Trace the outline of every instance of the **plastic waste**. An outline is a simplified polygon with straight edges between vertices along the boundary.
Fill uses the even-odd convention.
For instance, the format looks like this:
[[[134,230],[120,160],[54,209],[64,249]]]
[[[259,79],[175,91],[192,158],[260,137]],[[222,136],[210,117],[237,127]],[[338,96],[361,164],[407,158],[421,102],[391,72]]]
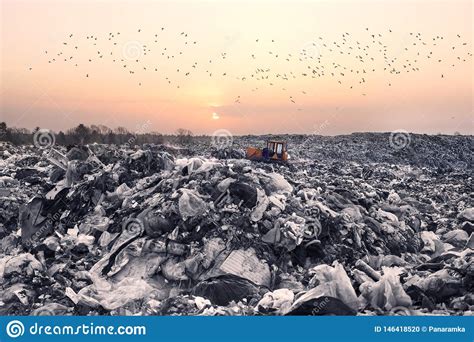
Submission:
[[[319,292],[312,289],[300,296],[290,309],[287,315],[291,315],[300,316],[298,315],[311,316],[336,315],[339,316],[354,315],[356,311],[348,306],[343,302],[340,299],[328,296],[321,296]]]
[[[284,315],[289,312],[292,304],[294,300],[294,294],[291,290],[287,289],[278,289],[272,292],[267,292],[263,297],[258,303],[255,308],[258,312],[265,313],[271,313],[280,315]]]
[[[219,270],[225,273],[232,274],[249,280],[258,285],[270,286],[271,274],[270,269],[267,263],[261,259],[257,257],[255,250],[251,248],[246,250],[238,250],[232,251],[222,264],[220,265]]]
[[[202,215],[205,213],[207,206],[203,199],[199,195],[199,194],[191,190],[187,189],[181,189],[182,194],[179,200],[179,211],[184,221],[188,219],[188,218]]]
[[[231,274],[227,274],[207,279],[201,282],[194,287],[192,291],[193,295],[202,297],[210,300],[213,304],[220,305],[227,305],[232,301],[237,302],[245,298],[249,298],[256,295],[259,291],[258,287],[250,281],[241,277]]]
[[[96,303],[100,304],[103,307],[108,310],[115,310],[131,302],[138,300],[143,300],[143,298],[149,298],[153,296],[156,290],[144,280],[140,279],[127,278],[116,284],[106,283],[99,283],[88,286],[82,289],[77,293],[80,301],[91,304]]]
[[[285,194],[293,192],[293,187],[284,177],[284,176],[278,173],[259,173],[259,177],[260,181],[268,194]]]
[[[353,310],[357,310],[359,305],[359,301],[353,288],[350,280],[342,265],[337,262],[334,262],[334,266],[324,265],[316,266],[309,270],[309,274],[313,275],[308,285],[311,289],[309,295],[311,298],[325,296],[337,298]]]
[[[361,299],[363,299],[373,307],[389,311],[393,308],[400,306],[409,307],[412,305],[412,300],[406,293],[401,284],[399,279],[400,269],[398,268],[392,268],[382,267],[383,273],[384,273],[378,281],[374,282],[366,282],[359,286],[361,293]]]

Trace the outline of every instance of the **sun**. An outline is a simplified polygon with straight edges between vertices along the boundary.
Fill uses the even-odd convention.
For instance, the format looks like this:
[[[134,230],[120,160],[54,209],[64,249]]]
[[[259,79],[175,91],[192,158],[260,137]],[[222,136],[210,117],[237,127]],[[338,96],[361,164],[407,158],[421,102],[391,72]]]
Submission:
[[[212,114],[212,118],[213,120],[217,120],[221,117],[215,112],[213,112]]]

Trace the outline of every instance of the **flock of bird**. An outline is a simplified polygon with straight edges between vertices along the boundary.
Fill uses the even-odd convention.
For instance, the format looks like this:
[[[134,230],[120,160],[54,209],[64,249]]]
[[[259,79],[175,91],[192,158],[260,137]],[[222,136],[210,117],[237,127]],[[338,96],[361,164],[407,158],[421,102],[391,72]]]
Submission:
[[[226,48],[205,58],[191,63],[183,61],[182,57],[186,55],[192,58],[202,54],[200,43],[185,32],[172,33],[173,45],[168,47],[163,37],[167,32],[163,26],[155,32],[146,33],[141,29],[136,29],[137,40],[128,40],[124,42],[120,32],[110,32],[100,37],[93,35],[78,38],[73,34],[69,34],[58,51],[44,50],[48,64],[68,63],[72,66],[87,70],[88,65],[100,62],[111,62],[131,76],[138,86],[144,85],[139,76],[144,72],[154,73],[165,81],[168,86],[180,88],[180,82],[200,72],[211,78],[231,78],[254,93],[265,87],[272,87],[286,93],[289,102],[297,104],[295,91],[291,85],[294,80],[330,78],[336,85],[350,89],[358,89],[365,97],[364,87],[377,72],[376,79],[382,74],[387,86],[391,87],[396,77],[403,74],[420,72],[427,62],[438,63],[439,77],[444,78],[451,68],[472,60],[471,48],[459,34],[448,39],[440,35],[428,37],[418,32],[409,32],[397,43],[390,28],[384,32],[372,32],[367,27],[362,34],[357,35],[346,32],[339,35],[339,39],[326,39],[321,36],[316,37],[302,46],[296,51],[284,51],[279,47],[276,39],[255,38],[250,44],[252,51],[245,52],[243,61],[241,50],[234,55]],[[246,72],[232,68],[226,71],[226,61],[235,57]],[[297,95],[307,95],[311,89],[299,89]],[[92,77],[91,72],[86,71],[82,76],[87,78]],[[235,99],[235,103],[241,103],[242,98],[239,94]],[[165,63],[168,67],[161,67]]]

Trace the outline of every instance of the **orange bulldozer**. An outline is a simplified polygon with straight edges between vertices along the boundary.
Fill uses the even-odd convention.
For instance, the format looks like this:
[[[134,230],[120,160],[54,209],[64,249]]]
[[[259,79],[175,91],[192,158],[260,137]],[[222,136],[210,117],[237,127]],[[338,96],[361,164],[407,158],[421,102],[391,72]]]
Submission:
[[[248,147],[246,151],[246,158],[253,161],[271,162],[284,163],[286,164],[288,162],[287,143],[286,141],[276,140],[267,140],[265,148],[261,149],[253,147]]]

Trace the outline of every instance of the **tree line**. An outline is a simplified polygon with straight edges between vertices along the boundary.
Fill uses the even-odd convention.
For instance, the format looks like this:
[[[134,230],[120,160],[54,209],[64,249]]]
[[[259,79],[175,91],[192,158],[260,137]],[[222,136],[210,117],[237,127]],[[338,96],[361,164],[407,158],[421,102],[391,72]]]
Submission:
[[[64,132],[60,131],[56,133],[51,131],[54,136],[55,144],[62,145],[77,145],[94,143],[122,145],[127,144],[131,146],[149,143],[160,144],[167,143],[190,144],[195,137],[190,130],[181,128],[177,130],[174,135],[165,135],[155,132],[146,132],[146,124],[135,132],[130,132],[124,127],[119,127],[112,129],[104,125],[93,125],[87,126],[82,123],[77,126],[69,129]],[[33,145],[33,135],[41,128],[37,127],[32,131],[24,128],[8,127],[5,122],[0,122],[0,141],[4,141],[9,142],[15,145]]]

